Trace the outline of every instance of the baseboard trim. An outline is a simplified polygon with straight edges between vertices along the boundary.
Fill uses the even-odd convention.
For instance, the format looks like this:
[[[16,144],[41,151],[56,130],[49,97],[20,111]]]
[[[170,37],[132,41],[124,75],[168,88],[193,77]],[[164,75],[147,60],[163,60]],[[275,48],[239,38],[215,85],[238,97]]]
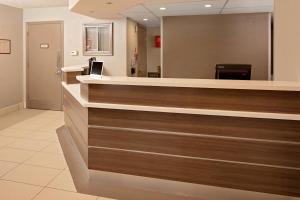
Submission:
[[[20,110],[24,108],[23,102],[20,102],[20,103],[5,107],[0,109],[0,116],[11,113],[12,112]]]

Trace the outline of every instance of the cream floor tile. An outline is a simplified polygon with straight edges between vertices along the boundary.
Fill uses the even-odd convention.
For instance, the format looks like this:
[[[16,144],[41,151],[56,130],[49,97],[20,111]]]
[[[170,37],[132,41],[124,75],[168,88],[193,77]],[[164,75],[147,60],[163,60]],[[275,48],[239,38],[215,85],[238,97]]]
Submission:
[[[9,127],[10,129],[23,130],[35,130],[39,128],[45,124],[34,123],[26,122],[21,122]]]
[[[55,143],[60,143],[59,139],[57,135],[55,135],[55,139],[52,141]]]
[[[51,143],[51,144],[41,151],[41,152],[46,153],[50,153],[63,155],[63,153],[62,149],[60,145],[60,143]]]
[[[1,149],[0,150],[0,160],[5,161],[7,161],[21,163],[33,156],[35,152],[31,151],[16,149],[14,149],[5,147]]]
[[[15,138],[7,137],[0,136],[0,147],[2,147],[12,143],[15,141]]]
[[[2,176],[14,168],[19,164],[16,163],[8,162],[0,161],[0,177]],[[0,195],[1,197],[1,193]]]
[[[55,129],[51,129],[49,130],[38,130],[36,131],[41,131],[45,133],[54,134],[52,135],[57,135],[56,129],[54,130]]]
[[[61,126],[57,126],[47,125],[48,126],[44,126],[38,129],[38,130],[45,131],[55,131]]]
[[[11,129],[10,128],[0,131],[0,135],[3,136],[10,137],[19,138],[23,138],[31,134],[32,132],[33,131],[25,130],[21,130]]]
[[[42,153],[41,152],[34,155],[34,156],[25,162],[25,164],[34,165],[45,167],[53,168],[58,169],[65,169],[67,166],[67,164],[63,155],[58,154]]]
[[[42,187],[29,185],[20,183],[12,182],[8,181],[0,180],[0,199],[3,200],[30,200],[38,194],[42,189]]]
[[[114,199],[102,197],[98,197],[97,200],[116,200]]]
[[[23,121],[27,119],[33,118],[33,117],[37,116],[43,112],[45,111],[37,110],[21,109],[23,110],[16,111],[18,112],[13,112],[6,115],[0,116],[0,130],[7,128],[13,125]]]
[[[97,198],[96,196],[92,196],[78,193],[65,191],[54,189],[48,188],[46,188],[33,199],[35,200],[96,200]]]
[[[12,143],[7,145],[8,147],[12,148],[28,150],[35,151],[40,151],[48,146],[51,142],[52,141],[39,141],[27,139],[16,139],[16,141]]]
[[[58,189],[60,189],[70,191],[76,192],[76,189],[74,184],[73,179],[71,175],[69,170],[65,170],[55,178],[47,187]]]
[[[45,122],[54,121],[54,120],[47,118],[49,117],[43,117],[40,113],[40,115],[35,116],[31,118],[26,119],[25,122],[37,122],[41,124],[45,124]]]
[[[57,120],[53,122],[52,121],[50,125],[51,125],[55,126],[60,127],[64,125],[64,120]]]
[[[23,138],[28,139],[37,140],[41,141],[58,142],[58,138],[56,134],[53,134],[49,132],[45,131],[33,131],[33,132],[29,134],[25,137]]]
[[[59,116],[46,116],[42,118],[40,118],[51,123],[57,122],[61,122],[65,119],[63,117]]]
[[[58,175],[61,171],[61,170],[33,166],[25,165],[21,165],[11,171],[4,176],[2,178],[6,180],[9,180],[18,182],[31,184],[41,186],[45,186]]]

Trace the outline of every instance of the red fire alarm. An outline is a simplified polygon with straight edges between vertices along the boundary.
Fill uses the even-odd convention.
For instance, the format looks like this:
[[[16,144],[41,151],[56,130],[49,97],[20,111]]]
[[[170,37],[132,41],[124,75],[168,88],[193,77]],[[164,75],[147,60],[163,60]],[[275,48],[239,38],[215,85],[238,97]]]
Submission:
[[[161,36],[155,36],[155,46],[156,48],[160,48],[161,46]]]

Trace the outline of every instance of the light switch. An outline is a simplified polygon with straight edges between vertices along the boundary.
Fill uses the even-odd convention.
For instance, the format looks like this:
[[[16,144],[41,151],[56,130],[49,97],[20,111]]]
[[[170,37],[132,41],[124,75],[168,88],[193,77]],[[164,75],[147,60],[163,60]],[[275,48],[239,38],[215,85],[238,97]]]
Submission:
[[[74,51],[73,51],[69,54],[72,56],[78,56],[79,54],[80,53],[76,50]]]

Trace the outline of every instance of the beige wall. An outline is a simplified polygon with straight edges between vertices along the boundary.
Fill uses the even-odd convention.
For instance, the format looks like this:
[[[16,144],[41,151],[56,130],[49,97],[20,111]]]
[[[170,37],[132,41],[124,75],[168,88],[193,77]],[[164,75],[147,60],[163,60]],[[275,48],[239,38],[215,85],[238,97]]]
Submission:
[[[64,21],[64,65],[66,66],[82,64],[86,63],[90,56],[82,56],[82,25],[85,23],[97,23],[114,22],[114,56],[101,56],[97,58],[104,61],[105,69],[105,75],[126,76],[126,19],[112,20],[98,20],[88,17],[73,13],[69,11],[68,7],[56,7],[54,8],[44,8],[24,9],[24,23],[28,22],[45,21],[58,21],[56,20]],[[80,55],[78,56],[71,56],[70,52],[74,50],[78,50]],[[26,59],[24,56],[24,60]]]
[[[300,81],[300,26],[299,22],[300,16],[300,0],[275,0],[274,21],[274,80],[283,81]]]
[[[22,10],[2,5],[0,5],[0,39],[10,39],[11,41],[12,53],[8,55],[4,54],[0,54],[0,70],[1,68],[0,77],[0,109],[13,105],[18,104],[22,102],[22,43],[23,45],[22,38]]]
[[[269,55],[270,23],[270,15],[266,13],[259,14],[242,14],[195,16],[163,17],[163,71],[164,77],[185,78],[200,78],[209,79],[214,78],[216,64],[220,63],[224,64],[228,63],[233,64],[252,64],[252,79],[263,80],[268,80]]]
[[[147,62],[148,72],[157,72],[157,66],[160,66],[161,64],[161,48],[156,48],[155,45],[154,37],[158,35],[161,35],[160,28],[161,27],[148,27],[147,30]]]

